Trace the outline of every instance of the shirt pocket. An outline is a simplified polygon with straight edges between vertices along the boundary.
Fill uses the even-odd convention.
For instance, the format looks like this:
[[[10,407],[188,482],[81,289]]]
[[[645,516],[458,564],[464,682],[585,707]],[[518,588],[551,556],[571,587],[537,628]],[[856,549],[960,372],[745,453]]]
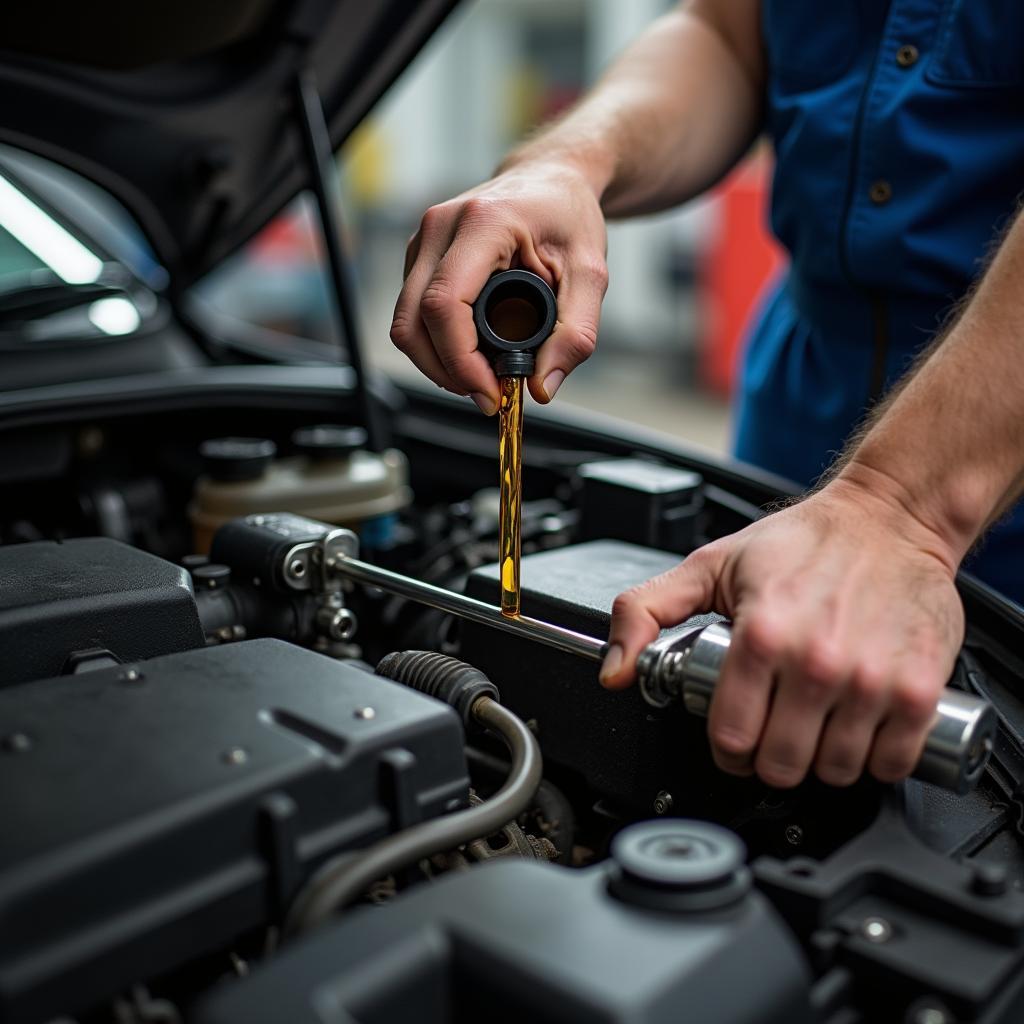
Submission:
[[[925,78],[934,84],[952,87],[986,89],[1024,86],[1024,0],[947,0],[935,47]]]
[[[825,85],[841,77],[853,61],[856,54],[860,36],[860,18],[856,0],[830,0],[824,6],[820,0],[762,0],[762,33],[767,55],[770,74],[786,91],[801,91]]]

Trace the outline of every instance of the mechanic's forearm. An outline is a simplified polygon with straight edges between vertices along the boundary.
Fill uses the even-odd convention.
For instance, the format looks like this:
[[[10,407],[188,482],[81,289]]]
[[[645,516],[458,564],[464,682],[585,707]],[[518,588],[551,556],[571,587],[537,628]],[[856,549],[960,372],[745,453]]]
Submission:
[[[1024,277],[1024,218],[1018,217],[977,289],[954,326],[887,405],[836,478],[866,484],[894,497],[938,535],[956,565],[985,529],[1009,509],[1024,487],[1024,306],[1020,284]]]
[[[507,170],[522,164],[561,163],[583,174],[600,199],[607,215],[622,216],[669,207],[694,196],[718,180],[748,148],[760,129],[764,69],[759,27],[759,0],[696,0],[660,18],[624,52],[593,90],[567,115],[510,153],[499,170]]]

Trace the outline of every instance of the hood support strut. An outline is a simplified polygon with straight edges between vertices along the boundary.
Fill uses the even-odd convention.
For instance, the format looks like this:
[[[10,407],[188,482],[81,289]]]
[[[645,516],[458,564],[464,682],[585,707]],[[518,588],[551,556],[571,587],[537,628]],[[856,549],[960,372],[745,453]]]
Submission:
[[[312,71],[307,69],[296,74],[294,86],[295,122],[301,138],[308,167],[309,177],[316,199],[320,226],[328,262],[328,271],[343,343],[347,348],[347,358],[354,372],[363,421],[370,450],[380,453],[385,447],[376,405],[368,384],[359,335],[355,290],[352,285],[350,261],[343,247],[341,208],[334,179],[335,170],[329,134],[321,100]]]

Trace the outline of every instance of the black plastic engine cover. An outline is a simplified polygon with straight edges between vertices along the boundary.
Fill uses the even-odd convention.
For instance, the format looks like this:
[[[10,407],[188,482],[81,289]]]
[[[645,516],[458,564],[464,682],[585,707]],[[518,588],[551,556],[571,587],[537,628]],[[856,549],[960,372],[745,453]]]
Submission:
[[[138,979],[158,976],[277,918],[303,878],[328,855],[367,843],[408,824],[465,804],[469,796],[462,727],[455,712],[439,702],[351,666],[277,640],[258,640],[177,654],[143,663],[32,683],[0,692],[0,721],[5,738],[0,759],[0,1021],[36,1022],[89,1006]]]
[[[734,906],[703,913],[643,909],[620,902],[608,892],[609,870],[606,865],[580,870],[506,859],[479,866],[399,897],[391,906],[351,911],[343,922],[295,945],[247,979],[225,985],[200,1007],[190,1024],[351,1024],[356,1021],[377,1024],[467,1024],[480,1021],[568,1024],[808,1024],[808,971],[792,936],[760,895],[753,893]]]
[[[606,691],[598,684],[598,664],[467,621],[463,626],[460,656],[486,673],[498,685],[503,703],[524,719],[536,720],[538,738],[546,760],[577,772],[604,797],[638,811],[650,813],[657,795],[663,791],[674,794],[678,812],[684,791],[690,799],[686,812],[705,817],[715,810],[711,791],[704,794],[695,779],[703,778],[705,786],[724,781],[707,772],[706,723],[675,709],[656,711],[643,701],[636,687],[617,692]],[[594,541],[527,556],[522,561],[522,613],[602,639],[608,635],[613,600],[620,592],[678,564],[679,556],[618,541]],[[479,568],[469,578],[466,593],[494,604],[500,589],[497,565]]]
[[[65,671],[70,654],[104,648],[121,661],[134,661],[204,646],[205,641],[187,571],[160,558],[108,538],[82,538],[59,543],[46,541],[0,547],[0,686],[53,676]]]

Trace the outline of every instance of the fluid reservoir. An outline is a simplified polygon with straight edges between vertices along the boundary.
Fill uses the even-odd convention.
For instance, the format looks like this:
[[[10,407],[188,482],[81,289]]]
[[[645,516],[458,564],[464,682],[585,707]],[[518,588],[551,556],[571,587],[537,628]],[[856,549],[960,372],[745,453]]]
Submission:
[[[207,553],[214,533],[225,521],[257,513],[289,512],[356,530],[367,548],[387,548],[393,541],[398,512],[409,504],[412,496],[408,483],[408,464],[404,454],[393,448],[380,453],[365,450],[366,435],[362,428],[324,425],[298,429],[292,436],[293,455],[277,459],[276,446],[269,440],[249,438],[219,438],[204,442],[200,449],[207,471],[197,480],[189,513],[194,532],[196,551]]]

